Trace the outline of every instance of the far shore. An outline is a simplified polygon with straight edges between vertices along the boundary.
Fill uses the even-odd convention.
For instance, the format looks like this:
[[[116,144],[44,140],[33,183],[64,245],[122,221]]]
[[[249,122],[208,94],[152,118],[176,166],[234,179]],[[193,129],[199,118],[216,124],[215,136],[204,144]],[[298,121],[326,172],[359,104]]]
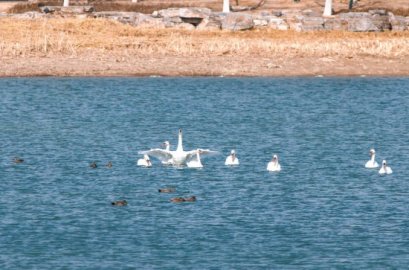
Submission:
[[[165,29],[140,29],[108,20],[83,19],[23,20],[0,19],[0,77],[63,76],[241,76],[275,76],[279,77],[296,76],[409,76],[409,32],[361,33],[329,32],[300,33],[289,31],[263,31],[258,30],[242,32],[204,31],[172,31]]]

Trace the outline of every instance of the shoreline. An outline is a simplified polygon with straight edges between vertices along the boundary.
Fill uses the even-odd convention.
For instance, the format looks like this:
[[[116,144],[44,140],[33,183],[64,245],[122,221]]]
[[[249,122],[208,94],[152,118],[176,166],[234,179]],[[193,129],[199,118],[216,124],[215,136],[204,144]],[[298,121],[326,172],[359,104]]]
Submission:
[[[0,78],[15,77],[149,77],[153,76],[170,77],[301,77],[315,77],[319,76],[330,77],[405,77],[409,76],[409,58],[393,59],[380,59],[372,57],[355,57],[351,59],[328,57],[317,58],[313,57],[302,57],[298,58],[286,57],[272,59],[252,57],[229,57],[225,56],[219,57],[163,57],[156,59],[149,57],[129,58],[119,62],[114,58],[101,60],[88,58],[84,61],[80,58],[61,57],[40,57],[5,59],[0,57]]]

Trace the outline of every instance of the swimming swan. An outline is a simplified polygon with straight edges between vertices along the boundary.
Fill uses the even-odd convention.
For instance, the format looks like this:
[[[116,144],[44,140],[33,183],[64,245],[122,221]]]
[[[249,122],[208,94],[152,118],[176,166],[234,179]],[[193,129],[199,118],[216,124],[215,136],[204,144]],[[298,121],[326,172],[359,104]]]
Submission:
[[[196,154],[191,159],[186,162],[187,167],[192,168],[203,168],[203,166],[201,162],[200,155],[202,152],[202,150],[201,149],[197,149]]]
[[[366,162],[365,167],[368,168],[375,168],[379,167],[379,166],[375,159],[375,151],[374,149],[370,149],[369,153],[370,155],[370,160]]]
[[[235,150],[231,150],[231,154],[226,158],[225,165],[229,166],[238,165],[239,165],[239,161],[237,157],[236,156]]]
[[[189,161],[197,155],[198,150],[186,151],[183,150],[182,130],[179,128],[178,143],[176,151],[174,151],[163,149],[153,149],[146,151],[140,151],[139,154],[146,154],[150,156],[154,157],[162,161],[165,161],[172,165],[177,166],[182,166],[186,165],[188,161]],[[205,149],[200,149],[202,154],[212,154],[218,152]]]
[[[152,166],[152,164],[148,155],[146,154],[143,155],[145,156],[141,159],[138,159],[137,164],[137,166],[150,167]]]
[[[392,169],[388,166],[387,165],[386,160],[383,160],[382,162],[382,166],[379,171],[380,176],[381,175],[388,174],[392,174]]]
[[[268,171],[277,172],[281,171],[281,165],[279,164],[278,157],[277,155],[273,155],[273,156],[272,160],[268,163],[267,168]]]

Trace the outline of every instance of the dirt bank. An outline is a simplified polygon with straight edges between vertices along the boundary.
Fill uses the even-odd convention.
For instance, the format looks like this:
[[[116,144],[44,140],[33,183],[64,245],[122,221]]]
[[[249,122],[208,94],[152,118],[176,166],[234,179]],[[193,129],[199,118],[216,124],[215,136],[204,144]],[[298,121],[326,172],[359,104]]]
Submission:
[[[139,29],[116,22],[99,19],[50,19],[28,20],[0,19],[0,76],[134,76],[157,75],[180,76],[314,76],[318,75],[333,76],[363,75],[390,76],[409,76],[409,32],[364,33],[322,32],[297,33],[290,31],[281,31],[263,30],[242,32],[206,31],[178,31],[166,29]]]

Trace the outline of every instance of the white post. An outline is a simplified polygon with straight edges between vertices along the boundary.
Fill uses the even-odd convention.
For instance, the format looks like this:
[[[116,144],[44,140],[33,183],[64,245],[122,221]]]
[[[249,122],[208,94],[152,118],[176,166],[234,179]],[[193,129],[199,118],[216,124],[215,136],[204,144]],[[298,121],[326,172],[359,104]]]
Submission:
[[[326,0],[325,2],[325,6],[323,16],[331,16],[332,14],[332,0]]]
[[[63,5],[64,7],[68,7],[69,5],[69,0],[64,0]]]
[[[223,13],[228,13],[230,12],[229,1],[230,0],[223,0]]]

